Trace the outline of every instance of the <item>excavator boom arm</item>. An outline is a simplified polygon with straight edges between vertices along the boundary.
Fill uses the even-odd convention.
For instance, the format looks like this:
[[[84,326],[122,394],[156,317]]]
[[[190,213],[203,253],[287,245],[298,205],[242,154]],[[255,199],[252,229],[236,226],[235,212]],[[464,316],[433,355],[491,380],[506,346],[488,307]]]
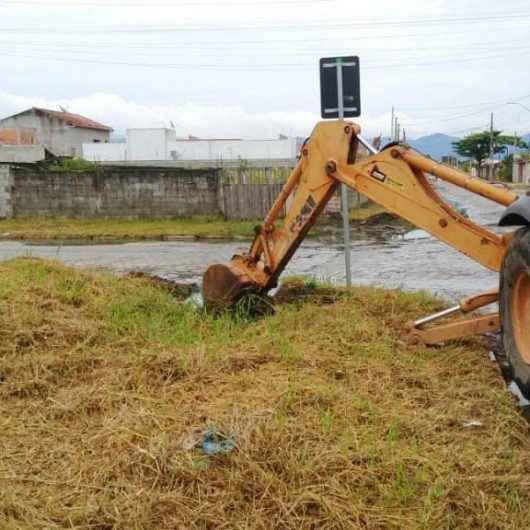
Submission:
[[[212,304],[225,304],[233,302],[248,291],[263,294],[277,285],[279,276],[334,193],[341,182],[358,191],[391,212],[405,219],[490,269],[499,272],[510,235],[501,236],[476,224],[459,213],[439,196],[427,177],[426,172],[507,206],[517,200],[517,195],[441,165],[403,146],[392,146],[363,158],[358,157],[360,128],[354,123],[342,121],[328,121],[319,123],[302,149],[299,161],[261,226],[256,227],[256,235],[247,255],[235,255],[228,265],[212,265],[204,275],[203,292],[206,302]],[[287,211],[284,219],[279,218],[285,206]]]

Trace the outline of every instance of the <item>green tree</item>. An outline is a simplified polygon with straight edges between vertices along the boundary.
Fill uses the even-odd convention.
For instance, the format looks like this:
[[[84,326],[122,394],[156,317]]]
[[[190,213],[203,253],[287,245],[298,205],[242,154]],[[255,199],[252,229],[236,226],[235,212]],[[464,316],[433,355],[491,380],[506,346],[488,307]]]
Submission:
[[[468,158],[474,159],[480,168],[489,155],[490,151],[490,131],[485,131],[469,135],[458,141],[452,143],[456,152],[461,156]],[[515,146],[523,148],[528,148],[528,144],[520,138],[508,135],[502,135],[500,131],[493,131],[493,141],[492,150],[493,154],[497,154],[506,150],[506,146]]]
[[[499,169],[498,173],[498,177],[502,180],[510,182],[513,181],[513,153],[504,158]]]

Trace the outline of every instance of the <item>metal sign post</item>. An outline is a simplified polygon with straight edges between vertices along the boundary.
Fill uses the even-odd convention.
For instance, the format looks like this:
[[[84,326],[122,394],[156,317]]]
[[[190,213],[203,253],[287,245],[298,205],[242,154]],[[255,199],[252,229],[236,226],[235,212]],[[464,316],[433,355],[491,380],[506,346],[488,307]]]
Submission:
[[[345,116],[355,117],[360,115],[359,64],[359,57],[339,57],[321,59],[320,64],[321,90],[321,113],[323,118],[337,118],[342,121]],[[346,285],[351,288],[351,252],[348,195],[348,187],[341,183],[341,211],[342,215],[346,277]],[[336,70],[335,77],[332,69]]]
[[[351,287],[352,283],[351,278],[351,252],[350,235],[348,189],[344,183],[341,183],[341,206],[343,226],[344,249],[345,261],[346,283],[347,287]],[[338,117],[342,122],[344,119],[344,108],[343,85],[342,59],[338,58],[336,64],[338,107]]]

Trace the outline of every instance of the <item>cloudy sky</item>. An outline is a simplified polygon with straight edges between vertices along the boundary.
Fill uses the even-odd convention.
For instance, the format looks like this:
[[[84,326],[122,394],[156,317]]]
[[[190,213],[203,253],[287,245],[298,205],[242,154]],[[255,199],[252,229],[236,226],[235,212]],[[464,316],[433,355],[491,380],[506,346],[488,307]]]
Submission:
[[[119,132],[128,127],[169,125],[172,120],[182,134],[206,136],[274,137],[278,134],[307,135],[319,117],[318,59],[323,56],[360,55],[363,113],[360,121],[367,135],[389,132],[391,107],[395,107],[409,138],[440,131],[457,136],[488,127],[490,111],[495,113],[495,127],[511,132],[530,132],[530,71],[527,67],[530,50],[530,7],[526,0],[374,0],[71,0],[0,0],[0,37],[2,73],[0,84],[0,117],[34,105],[58,109],[58,104],[114,127]]]

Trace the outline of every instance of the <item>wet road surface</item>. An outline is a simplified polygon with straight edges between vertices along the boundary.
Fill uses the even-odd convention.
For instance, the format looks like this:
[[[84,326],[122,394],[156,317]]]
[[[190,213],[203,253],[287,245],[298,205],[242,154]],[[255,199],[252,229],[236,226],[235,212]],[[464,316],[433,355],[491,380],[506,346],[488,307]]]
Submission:
[[[380,228],[358,234],[352,230],[352,276],[354,284],[371,284],[408,290],[428,290],[451,300],[496,286],[498,275],[485,269],[460,253],[435,240],[419,229],[398,236],[394,232],[382,233]],[[132,271],[143,271],[177,281],[199,283],[203,273],[209,264],[228,261],[233,254],[246,252],[249,245],[244,242],[143,242],[119,244],[73,245],[34,245],[23,242],[0,242],[0,260],[18,256],[34,256],[58,259],[69,265],[85,268],[105,268],[121,273]],[[339,284],[345,283],[343,247],[340,242],[340,231],[335,237],[325,241],[307,240],[296,253],[285,273],[309,275]],[[503,208],[489,201],[445,184],[440,189],[442,193],[466,208],[470,218],[482,225],[494,228],[499,218]]]

